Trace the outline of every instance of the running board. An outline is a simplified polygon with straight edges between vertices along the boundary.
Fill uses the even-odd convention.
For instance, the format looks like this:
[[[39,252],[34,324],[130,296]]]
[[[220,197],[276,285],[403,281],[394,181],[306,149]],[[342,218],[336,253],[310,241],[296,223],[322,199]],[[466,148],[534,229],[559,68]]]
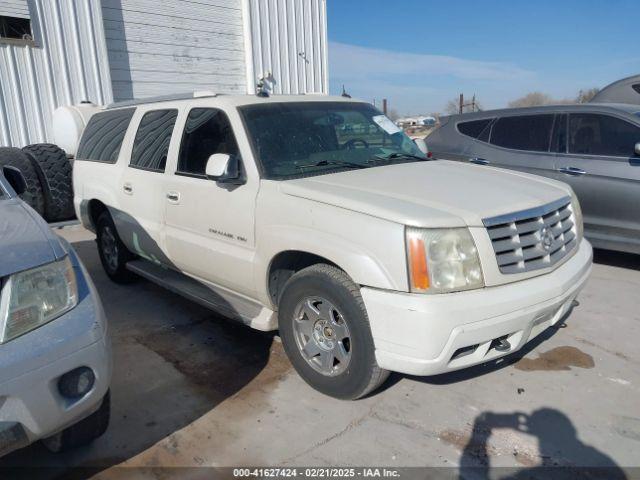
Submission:
[[[173,292],[197,303],[224,316],[241,322],[253,328],[264,331],[277,330],[277,317],[275,312],[255,302],[220,288],[206,285],[184,274],[143,259],[127,262],[127,269]]]

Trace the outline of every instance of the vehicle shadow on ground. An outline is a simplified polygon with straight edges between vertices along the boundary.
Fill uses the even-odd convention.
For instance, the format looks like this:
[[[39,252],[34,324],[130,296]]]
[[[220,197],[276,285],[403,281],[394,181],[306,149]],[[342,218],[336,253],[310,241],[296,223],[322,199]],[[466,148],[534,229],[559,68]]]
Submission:
[[[279,362],[276,369],[290,368],[276,356],[271,355],[274,335],[257,331],[221,318],[196,304],[142,279],[131,285],[118,285],[110,281],[102,270],[94,241],[82,241],[73,245],[93,279],[104,306],[113,343],[114,367],[111,388],[111,422],[107,433],[91,445],[61,454],[51,454],[39,443],[13,453],[0,460],[0,468],[29,467],[29,478],[41,477],[48,478],[83,478],[131,458],[190,424],[251,383],[272,381],[269,374],[264,381],[255,379],[269,363]]]
[[[626,474],[610,457],[593,447],[582,442],[578,437],[576,428],[565,414],[553,408],[541,408],[529,414],[520,412],[504,413],[484,412],[476,417],[469,436],[461,439],[464,446],[460,460],[459,479],[487,479],[491,478],[510,479],[555,478],[606,478],[612,480],[627,478]],[[514,450],[510,453],[523,468],[491,467],[491,456],[495,455],[497,449],[491,445],[490,439],[492,435],[505,435],[504,430],[509,430],[536,437],[538,448],[536,452]],[[512,438],[512,433],[506,433]]]
[[[594,249],[594,263],[634,270],[640,270],[640,255],[633,254],[629,253],[598,249]]]

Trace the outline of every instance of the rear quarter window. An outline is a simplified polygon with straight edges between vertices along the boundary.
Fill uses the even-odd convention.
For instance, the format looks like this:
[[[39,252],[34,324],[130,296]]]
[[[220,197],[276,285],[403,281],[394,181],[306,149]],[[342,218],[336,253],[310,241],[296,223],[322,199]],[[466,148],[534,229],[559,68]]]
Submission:
[[[494,119],[482,119],[479,120],[460,122],[457,124],[457,128],[460,133],[467,136],[484,141],[488,141],[489,135],[490,125]]]
[[[129,125],[135,109],[131,108],[125,109],[101,112],[92,116],[87,125],[82,136],[76,157],[79,160],[87,160],[111,163],[116,163],[126,131]]]

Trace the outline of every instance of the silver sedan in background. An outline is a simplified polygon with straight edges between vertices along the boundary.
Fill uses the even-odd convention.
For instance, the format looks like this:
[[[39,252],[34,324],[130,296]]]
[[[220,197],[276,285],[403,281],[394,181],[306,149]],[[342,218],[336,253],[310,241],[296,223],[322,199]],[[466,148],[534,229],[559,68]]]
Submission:
[[[426,138],[426,143],[434,158],[455,160],[477,164],[510,169],[553,178],[568,183],[578,196],[584,215],[585,235],[595,247],[640,254],[640,104],[588,104],[548,106],[487,111],[444,117],[441,126]]]

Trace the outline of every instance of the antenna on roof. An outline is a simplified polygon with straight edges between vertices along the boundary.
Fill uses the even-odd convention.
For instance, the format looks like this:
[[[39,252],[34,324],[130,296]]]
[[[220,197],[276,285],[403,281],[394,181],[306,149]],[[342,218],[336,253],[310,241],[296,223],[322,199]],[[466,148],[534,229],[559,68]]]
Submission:
[[[341,96],[347,98],[351,98],[351,95],[350,95],[346,92],[344,84],[343,84],[342,88],[342,92]]]

